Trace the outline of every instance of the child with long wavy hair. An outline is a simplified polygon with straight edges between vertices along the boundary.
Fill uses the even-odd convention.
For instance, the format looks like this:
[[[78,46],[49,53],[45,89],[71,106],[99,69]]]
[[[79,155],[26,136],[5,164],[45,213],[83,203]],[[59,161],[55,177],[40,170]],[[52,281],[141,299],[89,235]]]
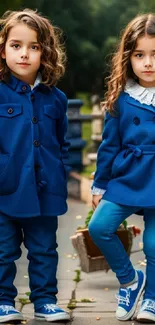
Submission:
[[[109,264],[112,270],[116,275],[120,284],[116,314],[118,320],[126,321],[134,317],[136,307],[141,295],[144,291],[143,301],[137,315],[137,320],[141,322],[155,321],[155,283],[154,279],[155,269],[155,160],[155,15],[150,13],[138,16],[129,23],[123,33],[121,39],[118,49],[112,60],[112,70],[108,82],[108,91],[102,104],[105,109],[105,121],[103,133],[103,139],[98,151],[97,162],[97,167],[92,188],[93,197],[92,202],[94,213],[89,225],[89,232],[97,246],[99,247]],[[147,260],[146,275],[140,270],[135,270],[125,250],[116,233],[116,231],[122,222],[133,213],[144,215],[144,251]]]
[[[70,318],[68,313],[56,305],[57,283],[56,275],[58,258],[56,236],[58,221],[57,216],[63,214],[67,211],[67,194],[68,150],[69,144],[66,139],[67,123],[67,99],[64,93],[57,88],[56,83],[65,72],[65,52],[58,29],[53,26],[48,19],[44,17],[37,12],[29,9],[21,11],[7,11],[0,20],[0,131],[0,253],[0,322],[23,320],[23,315],[15,307],[15,299],[17,291],[13,283],[16,273],[15,260],[19,258],[21,254],[20,246],[23,242],[28,251],[30,288],[31,290],[30,299],[34,306],[36,319],[50,321],[66,320]]]

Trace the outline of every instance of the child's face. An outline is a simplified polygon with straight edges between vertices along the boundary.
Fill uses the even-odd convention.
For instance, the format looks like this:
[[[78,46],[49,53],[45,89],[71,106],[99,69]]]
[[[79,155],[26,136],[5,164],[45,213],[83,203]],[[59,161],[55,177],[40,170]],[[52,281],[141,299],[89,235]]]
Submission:
[[[135,49],[130,58],[133,71],[138,78],[139,80],[139,84],[144,87],[155,87],[155,37],[151,37],[146,35],[142,37],[137,40],[137,45]]]
[[[30,28],[25,24],[20,23],[10,29],[6,43],[4,52],[2,54],[2,58],[6,59],[6,63],[10,70],[13,75],[19,79],[25,82],[30,84],[34,84],[35,79],[41,63],[41,48],[37,40],[37,32]]]

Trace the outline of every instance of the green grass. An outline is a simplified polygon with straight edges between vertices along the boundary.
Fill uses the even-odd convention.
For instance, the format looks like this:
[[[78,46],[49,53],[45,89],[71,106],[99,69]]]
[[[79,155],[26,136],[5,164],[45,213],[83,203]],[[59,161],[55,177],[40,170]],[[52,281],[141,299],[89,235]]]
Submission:
[[[86,154],[87,154],[89,150],[89,146],[91,145],[91,132],[92,134],[91,127],[91,122],[84,122],[86,123],[82,123],[82,138],[87,141],[87,143],[84,149],[83,148],[83,153]],[[81,108],[80,113],[83,114],[91,114],[92,110],[90,99],[90,95],[87,93],[77,93],[76,96],[77,98],[82,100],[84,104],[83,105]]]
[[[90,148],[92,143],[91,136],[92,132],[91,125],[91,120],[90,122],[86,122],[82,123],[82,139],[85,140],[86,140],[86,145],[83,150],[83,159],[86,157],[89,152],[89,148]],[[90,100],[90,94],[86,93],[77,93],[76,96],[76,98],[80,99],[83,101],[83,105],[81,108],[80,113],[83,114],[91,114],[92,112],[92,108]],[[92,171],[93,173],[96,169],[96,165],[97,164],[93,163],[90,165],[86,166],[80,174],[85,177],[90,178]]]
[[[96,170],[96,163],[92,163],[92,164],[85,167],[84,167],[83,171],[80,173],[83,177],[84,176],[88,178],[92,175],[90,174]]]

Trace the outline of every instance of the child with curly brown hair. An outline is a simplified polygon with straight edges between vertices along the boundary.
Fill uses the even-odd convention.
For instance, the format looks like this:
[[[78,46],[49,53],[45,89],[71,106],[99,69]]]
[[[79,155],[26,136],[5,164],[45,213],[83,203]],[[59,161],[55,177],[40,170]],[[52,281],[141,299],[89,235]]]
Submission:
[[[137,304],[144,289],[144,295],[140,310],[137,316],[137,320],[141,322],[155,321],[155,282],[154,278],[155,270],[155,154],[155,36],[155,15],[151,14],[139,15],[129,23],[123,33],[118,50],[113,57],[112,64],[112,70],[108,84],[108,91],[103,105],[106,109],[103,139],[98,151],[97,168],[92,189],[93,197],[92,204],[95,211],[89,225],[89,231],[95,243],[99,247],[119,281],[120,285],[118,296],[118,306],[116,312],[116,318],[123,321],[131,319],[134,315]],[[135,270],[125,250],[116,233],[117,229],[124,219],[134,213],[139,213],[144,215],[144,219],[145,227],[143,239],[144,243],[144,251],[147,260],[146,275],[140,270]]]
[[[64,93],[55,86],[65,70],[65,53],[60,41],[60,35],[55,27],[51,24],[49,20],[35,11],[28,9],[21,11],[7,11],[0,20],[0,131],[0,252],[0,322],[19,320],[23,319],[22,314],[16,309],[14,300],[17,294],[17,290],[13,284],[16,273],[15,260],[21,256],[21,245],[22,241],[28,250],[30,286],[31,291],[30,299],[34,304],[36,319],[49,321],[66,320],[70,318],[68,313],[56,305],[57,283],[56,276],[58,257],[57,251],[56,234],[58,221],[57,216],[63,214],[67,211],[67,174],[68,168],[67,164],[69,143],[66,139],[67,121],[67,99]]]

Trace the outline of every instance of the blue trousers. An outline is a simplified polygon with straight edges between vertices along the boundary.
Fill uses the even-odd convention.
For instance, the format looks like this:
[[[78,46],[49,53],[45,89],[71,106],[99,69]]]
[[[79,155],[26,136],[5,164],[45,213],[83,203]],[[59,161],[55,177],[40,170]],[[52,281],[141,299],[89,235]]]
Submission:
[[[120,205],[107,201],[102,199],[99,204],[95,211],[89,224],[89,232],[93,240],[107,260],[113,272],[115,272],[120,284],[126,284],[130,282],[134,279],[135,275],[135,270],[121,242],[118,237],[115,233],[121,223],[128,217],[132,214],[137,212],[141,208],[137,207],[132,207]],[[144,299],[151,299],[155,300],[155,209],[144,209],[144,216],[145,228],[143,236],[144,253],[145,253],[147,261],[146,274],[146,278],[147,278],[145,290]]]
[[[21,256],[21,243],[23,242],[28,251],[27,257],[29,261],[28,271],[29,273],[29,281],[31,293],[30,298],[31,302],[37,307],[42,304],[47,303],[56,303],[57,286],[56,273],[57,269],[58,255],[56,250],[57,246],[56,240],[57,222],[57,217],[39,217],[14,219],[0,213],[0,305],[5,304],[14,305],[14,300],[17,294],[17,290],[13,284],[16,273],[15,261]]]

